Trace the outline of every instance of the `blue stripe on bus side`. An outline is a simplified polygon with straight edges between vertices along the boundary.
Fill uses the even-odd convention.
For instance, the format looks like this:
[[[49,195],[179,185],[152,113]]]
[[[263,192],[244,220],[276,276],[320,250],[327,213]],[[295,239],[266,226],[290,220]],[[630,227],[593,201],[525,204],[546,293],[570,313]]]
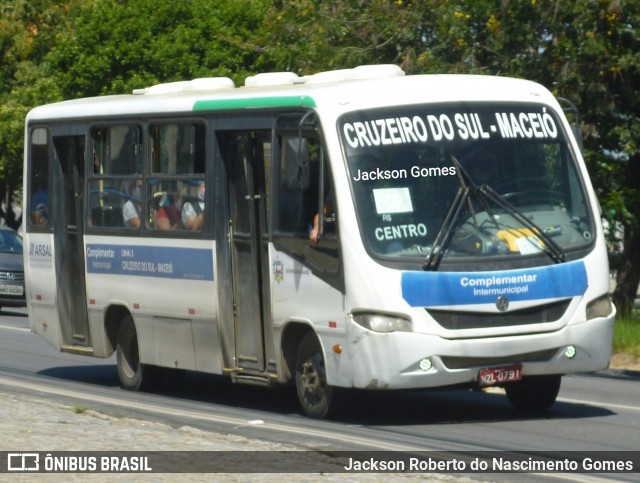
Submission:
[[[131,245],[87,244],[86,253],[87,273],[127,275],[180,279],[212,281],[214,277],[213,272],[213,257],[212,250],[196,248],[166,247]]]
[[[579,296],[585,293],[588,283],[586,269],[582,260],[572,262],[535,268],[494,272],[429,272],[403,271],[401,280],[402,296],[413,307],[429,307],[495,303],[498,296],[506,296],[510,302]]]

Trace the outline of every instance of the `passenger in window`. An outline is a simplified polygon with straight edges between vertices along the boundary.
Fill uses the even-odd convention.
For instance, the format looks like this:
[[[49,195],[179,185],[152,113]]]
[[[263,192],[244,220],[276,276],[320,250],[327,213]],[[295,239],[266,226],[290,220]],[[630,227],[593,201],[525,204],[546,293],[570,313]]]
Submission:
[[[38,189],[33,195],[31,203],[31,222],[36,225],[46,226],[48,222],[48,191],[46,182],[42,181],[38,187]]]
[[[182,210],[182,222],[185,228],[191,230],[201,230],[204,225],[204,212],[205,206],[204,202],[205,198],[205,182],[200,180],[196,192],[196,199],[185,201]]]
[[[313,246],[317,244],[322,234],[322,227],[319,226],[319,214],[315,214],[311,228],[309,232],[309,238]],[[323,216],[325,220],[331,218],[334,213],[333,202],[331,192],[326,197],[324,202],[323,211]]]
[[[94,174],[102,174],[104,173],[103,166],[101,160],[98,155],[94,152],[94,161],[93,170]]]
[[[175,196],[167,193],[163,193],[159,202],[155,220],[155,228],[162,230],[170,230],[181,229],[183,228],[181,216],[181,199],[174,199]]]
[[[135,180],[128,183],[126,191],[127,197],[128,198],[124,205],[122,210],[124,225],[127,227],[139,228],[141,224],[141,206],[142,184],[141,180]]]

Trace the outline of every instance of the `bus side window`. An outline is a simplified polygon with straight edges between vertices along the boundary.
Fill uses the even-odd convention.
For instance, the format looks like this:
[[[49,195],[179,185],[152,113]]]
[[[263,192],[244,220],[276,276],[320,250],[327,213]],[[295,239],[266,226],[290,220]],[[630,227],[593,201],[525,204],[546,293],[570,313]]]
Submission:
[[[307,138],[300,139],[297,135],[283,136],[280,140],[279,179],[278,183],[277,232],[307,238],[312,225],[314,216],[317,212],[319,168],[318,155],[319,149],[318,142]]]
[[[91,131],[89,183],[89,225],[96,227],[123,227],[125,224],[123,220],[123,209],[127,200],[132,196],[122,191],[123,175],[140,175],[142,158],[142,136],[140,127],[131,125],[112,125],[91,128]]]
[[[111,157],[109,161],[110,174],[139,174],[141,171],[141,133],[139,128],[128,126],[115,126],[111,128]]]
[[[205,218],[202,213],[204,209],[204,201],[198,198],[199,192],[203,192],[204,186],[206,131],[204,124],[197,122],[165,122],[150,125],[149,131],[150,159],[152,177],[147,180],[147,213],[144,217],[149,228],[160,230],[183,230],[189,228],[196,231],[200,231]],[[189,223],[189,215],[194,209],[199,219],[198,223]]]
[[[31,227],[37,230],[43,230],[47,228],[51,222],[48,211],[49,207],[48,182],[49,174],[49,164],[50,142],[48,132],[45,128],[36,128],[31,131],[30,136],[30,186],[31,192],[29,209],[30,213],[29,219]]]
[[[280,165],[278,217],[278,230],[285,233],[300,234],[305,232],[304,201],[304,192],[305,188],[304,183],[300,176],[300,165],[299,160],[295,152],[295,146],[298,142],[298,138],[284,138],[282,141],[282,153]]]
[[[155,174],[175,175],[204,174],[205,152],[205,127],[201,123],[179,123],[153,124],[149,129],[151,150],[151,172]]]
[[[275,237],[278,244],[293,256],[301,260],[317,273],[336,274],[339,267],[338,245],[339,241],[336,232],[334,197],[331,191],[331,178],[329,174],[328,163],[324,163],[324,173],[320,173],[323,155],[320,140],[312,137],[300,139],[297,134],[284,135],[279,138],[280,153],[278,161],[278,183],[275,225]],[[323,210],[323,220],[320,237],[315,240],[312,235],[315,224],[320,222],[319,210]]]

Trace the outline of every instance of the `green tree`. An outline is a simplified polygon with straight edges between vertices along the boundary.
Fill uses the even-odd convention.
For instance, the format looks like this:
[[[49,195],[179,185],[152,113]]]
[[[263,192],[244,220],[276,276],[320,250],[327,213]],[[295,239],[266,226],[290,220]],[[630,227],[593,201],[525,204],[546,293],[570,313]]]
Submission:
[[[226,76],[238,79],[249,73],[262,47],[251,43],[255,31],[261,27],[266,9],[266,2],[259,0],[239,0],[232,2],[220,0],[174,0],[170,2],[153,0],[124,1],[120,0],[97,0],[87,5],[75,19],[73,32],[61,39],[47,57],[50,73],[55,76],[65,97],[70,98],[129,92],[158,83],[203,77]]]
[[[571,12],[564,13],[563,22],[568,28],[559,32],[555,58],[558,87],[568,94],[572,93],[583,115],[587,135],[585,139],[585,156],[605,212],[615,210],[614,220],[624,226],[624,250],[617,268],[616,286],[613,296],[619,311],[628,316],[632,308],[640,280],[640,161],[640,150],[637,141],[640,137],[640,11],[640,3],[615,0],[595,2],[584,0],[575,3]]]
[[[338,0],[331,2],[323,2],[315,0],[274,1],[265,23],[264,38],[261,42],[265,47],[259,61],[261,65],[275,65],[279,69],[305,74],[326,70],[346,68],[364,64],[393,63],[400,65],[409,73],[416,71],[420,60],[415,58],[425,52],[425,47],[438,25],[437,12],[431,8],[431,2],[375,0]]]
[[[78,1],[59,2],[52,0],[43,0],[28,2],[17,0],[4,1],[0,7],[0,52],[2,60],[0,67],[0,198],[3,208],[0,208],[0,216],[4,217],[8,225],[17,228],[20,224],[20,220],[16,218],[12,208],[12,203],[15,199],[14,192],[20,193],[22,181],[22,165],[24,120],[28,110],[38,104],[60,99],[60,93],[55,83],[47,75],[42,63],[58,33],[69,29],[68,18],[69,12],[76,8]]]

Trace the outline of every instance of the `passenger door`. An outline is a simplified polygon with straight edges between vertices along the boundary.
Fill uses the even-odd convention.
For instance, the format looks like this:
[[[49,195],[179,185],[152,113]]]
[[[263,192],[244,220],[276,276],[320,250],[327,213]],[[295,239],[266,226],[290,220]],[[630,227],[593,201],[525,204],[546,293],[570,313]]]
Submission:
[[[84,178],[84,152],[85,140],[84,136],[57,136],[53,135],[54,151],[54,187],[51,198],[51,204],[56,220],[54,230],[55,267],[58,279],[57,303],[64,345],[91,347],[91,338],[88,321],[85,276],[85,264],[83,238],[83,201],[82,197]]]
[[[218,139],[228,177],[229,197],[229,214],[228,225],[230,245],[233,301],[236,367],[262,372],[270,368],[274,352],[271,331],[268,254],[267,191],[265,175],[269,162],[270,131],[220,132]]]

